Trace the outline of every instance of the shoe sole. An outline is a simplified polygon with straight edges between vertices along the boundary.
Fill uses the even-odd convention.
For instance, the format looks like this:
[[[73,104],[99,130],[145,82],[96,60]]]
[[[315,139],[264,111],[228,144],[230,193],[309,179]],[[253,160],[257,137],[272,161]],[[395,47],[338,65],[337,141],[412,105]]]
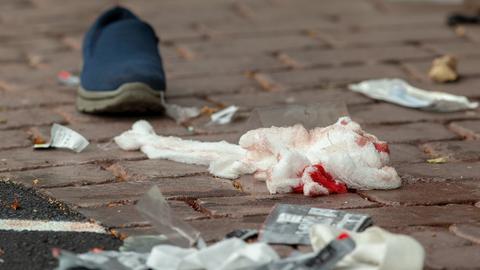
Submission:
[[[88,91],[81,87],[78,88],[76,103],[77,109],[82,112],[93,113],[105,113],[128,112],[164,111],[162,99],[163,91],[154,90],[146,84],[137,82],[127,83],[122,85],[117,89],[113,91],[106,91],[102,92],[98,91]]]

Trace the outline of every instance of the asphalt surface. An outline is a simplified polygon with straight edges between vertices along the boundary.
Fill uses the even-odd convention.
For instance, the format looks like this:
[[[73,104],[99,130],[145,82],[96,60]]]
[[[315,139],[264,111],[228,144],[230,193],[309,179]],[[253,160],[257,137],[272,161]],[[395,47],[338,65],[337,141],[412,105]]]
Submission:
[[[53,269],[58,265],[57,261],[52,255],[52,248],[58,248],[71,251],[77,253],[82,253],[94,248],[98,248],[108,250],[117,249],[123,242],[109,235],[93,233],[79,233],[57,232],[20,232],[0,231],[0,257],[3,261],[0,265],[0,269]]]
[[[52,248],[58,248],[78,253],[86,252],[94,248],[98,248],[108,250],[117,249],[122,243],[122,241],[108,234],[68,232],[45,232],[27,231],[17,232],[0,230],[0,269],[9,269],[13,270],[18,269],[54,269],[57,265],[57,261],[52,255]],[[46,220],[79,221],[86,220],[83,216],[73,211],[66,206],[60,203],[40,195],[32,189],[28,188],[8,182],[0,182],[0,219],[9,219]]]
[[[35,190],[10,182],[0,182],[0,219],[18,219],[41,220],[58,220],[79,221],[85,219],[82,215],[71,210],[65,205],[59,202],[38,194]]]

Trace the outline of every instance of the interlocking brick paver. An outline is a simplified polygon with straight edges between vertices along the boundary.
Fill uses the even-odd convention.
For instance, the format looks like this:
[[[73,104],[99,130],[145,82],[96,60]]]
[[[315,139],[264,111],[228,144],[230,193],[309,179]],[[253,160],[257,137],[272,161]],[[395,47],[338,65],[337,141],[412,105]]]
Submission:
[[[449,230],[457,236],[477,244],[480,244],[480,224],[454,224],[449,227]]]
[[[362,65],[360,66],[349,66],[330,68],[321,68],[302,70],[283,71],[269,74],[272,78],[275,81],[287,88],[302,88],[302,89],[315,87],[324,85],[328,83],[337,83],[354,82],[367,79],[386,77],[405,77],[404,73],[398,67],[390,65]]]
[[[267,215],[275,204],[280,203],[288,203],[309,205],[313,207],[342,209],[354,208],[371,207],[376,206],[376,204],[368,201],[355,194],[342,194],[320,198],[298,198],[298,196],[288,195],[246,196],[230,198],[228,197],[202,198],[197,201],[200,207],[213,216],[229,216],[236,217],[262,215]]]
[[[448,162],[444,164],[412,163],[414,164],[399,164],[395,166],[399,174],[404,180],[409,182],[426,181],[462,180],[474,179],[476,180],[480,179],[480,163],[476,162],[468,163],[456,163],[454,162],[450,163]]]
[[[455,40],[452,42],[441,42],[423,43],[423,47],[427,48],[440,55],[446,54],[456,56],[473,56],[478,57],[479,53],[477,48],[477,44],[467,40],[459,39],[461,40]],[[463,63],[459,62],[461,66],[461,64]]]
[[[379,139],[387,141],[391,143],[401,143],[429,141],[440,140],[449,140],[458,138],[456,134],[448,130],[444,125],[435,123],[413,123],[411,124],[406,124],[382,126],[364,126],[363,128],[369,132],[376,135]]]
[[[450,123],[449,128],[461,136],[468,139],[476,139],[480,138],[480,121],[460,121],[458,122],[454,122]]]
[[[215,74],[234,74],[250,72],[261,70],[267,70],[287,68],[288,66],[275,59],[275,57],[267,55],[249,56],[242,55],[237,57],[201,57],[191,60],[185,60],[167,63],[166,66],[167,75],[172,78],[196,76],[203,76]]]
[[[227,105],[234,105],[252,109],[252,108],[275,105],[298,104],[306,104],[318,102],[318,103],[339,102],[343,102],[346,104],[361,104],[370,103],[371,100],[348,90],[340,89],[311,89],[313,90],[295,91],[278,91],[273,95],[268,92],[239,94],[226,94],[209,96],[210,100]]]
[[[27,148],[23,148],[6,150],[0,152],[1,159],[0,162],[0,172],[9,171],[16,171],[29,169],[50,167],[55,166],[72,165],[102,162],[108,162],[122,160],[136,160],[145,159],[144,155],[138,151],[132,152],[124,151],[120,149],[116,145],[106,148],[96,144],[91,144],[80,154],[67,150],[35,150],[31,147]]]
[[[427,154],[433,158],[443,157],[447,157],[451,161],[476,161],[480,160],[480,141],[451,141],[447,142],[440,142],[428,143],[421,146]]]
[[[179,163],[171,161],[165,160],[145,160],[143,161],[129,161],[121,162],[117,163],[118,166],[124,169],[127,179],[138,180],[144,180],[161,177],[164,178],[168,177],[175,178],[203,173],[205,174],[209,172],[206,167]]]
[[[85,165],[65,166],[49,168],[45,168],[15,172],[4,173],[0,174],[0,178],[21,183],[24,185],[42,188],[47,187],[56,187],[68,185],[74,185],[95,184],[115,181],[116,177],[111,173],[104,169],[103,169],[101,165],[93,164],[87,164]]]
[[[233,39],[221,37],[217,39],[208,40],[200,42],[188,43],[186,46],[192,50],[196,54],[204,56],[231,56],[248,54],[253,55],[260,53],[271,53],[287,49],[300,48],[319,47],[324,44],[319,40],[313,39],[306,35],[297,34],[297,35],[264,36]]]
[[[94,19],[112,3],[97,1],[70,1],[59,5],[55,0],[31,0],[27,1],[4,1],[0,21],[0,177],[32,187],[53,198],[65,202],[87,216],[128,235],[159,233],[135,210],[134,204],[151,186],[158,185],[172,207],[172,212],[200,231],[207,242],[218,241],[233,229],[252,228],[259,230],[274,203],[302,204],[371,214],[376,225],[414,237],[426,248],[426,269],[478,269],[478,246],[480,158],[479,152],[480,120],[479,109],[444,114],[406,108],[375,100],[348,90],[346,84],[367,79],[399,77],[420,88],[467,96],[473,100],[480,100],[479,51],[480,31],[477,26],[463,26],[463,32],[444,25],[447,14],[463,9],[459,4],[408,3],[404,1],[362,0],[311,1],[307,0],[249,0],[235,1],[213,0],[204,1],[192,0],[171,1],[123,0],[118,3],[131,8],[154,27],[158,34],[168,82],[167,101],[180,105],[217,108],[234,104],[240,107],[237,119],[228,125],[207,125],[209,119],[207,114],[180,126],[162,114],[140,115],[91,115],[79,113],[74,107],[76,88],[59,85],[55,76],[60,70],[81,71],[81,44],[84,33]],[[149,160],[139,151],[121,151],[111,139],[129,128],[136,120],[147,119],[159,134],[179,136],[187,139],[236,142],[246,130],[250,112],[255,108],[274,105],[321,103],[346,103],[351,117],[369,132],[390,143],[391,163],[406,184],[397,190],[362,191],[309,199],[298,194],[269,195],[264,182],[245,176],[234,181],[212,177],[204,166],[187,165],[163,160]],[[82,134],[92,143],[85,151],[78,153],[57,149],[36,152],[31,146],[35,138],[49,139],[51,123],[64,123]],[[457,55],[461,79],[455,83],[437,84],[430,81],[427,73],[433,58],[443,54]],[[445,164],[431,164],[426,160],[438,157],[449,157]],[[292,251],[292,247],[276,246],[277,250],[284,256]]]
[[[18,128],[22,128],[30,126],[34,126],[49,125],[55,123],[62,124],[66,122],[64,118],[60,115],[49,109],[39,108],[32,109],[22,109],[11,111],[0,111],[0,130],[13,129]]]
[[[209,176],[196,176],[194,177],[170,178],[153,179],[140,181],[124,181],[107,184],[80,186],[48,189],[43,191],[51,196],[70,203],[85,207],[98,206],[120,201],[135,201],[139,198],[154,185],[158,186],[167,199],[184,198],[215,197],[218,196],[241,196],[245,194],[235,189],[230,180],[220,179]]]
[[[396,45],[387,47],[373,48],[369,47],[365,48],[343,48],[327,50],[326,49],[298,50],[299,51],[291,50],[284,52],[302,65],[309,66],[334,65],[347,64],[390,62],[404,60],[431,59],[434,54],[423,49],[410,45]]]
[[[444,17],[434,13],[428,13],[424,12],[418,13],[413,10],[407,14],[398,12],[394,13],[380,13],[373,16],[369,13],[346,14],[338,13],[338,21],[342,24],[362,29],[389,29],[394,31],[398,28],[413,27],[428,27],[440,25],[444,23]]]
[[[466,246],[471,245],[471,242],[465,239],[459,237],[452,233],[446,228],[440,227],[418,226],[414,226],[410,227],[406,227],[393,229],[393,231],[409,235],[413,237],[417,240],[423,245],[427,252],[427,257],[429,257],[429,252],[433,250],[441,248],[458,247]]]
[[[69,88],[68,90],[62,89],[57,89],[41,90],[35,89],[35,91],[25,91],[26,89],[18,90],[14,92],[10,91],[0,92],[0,108],[5,109],[12,109],[27,108],[43,106],[51,106],[61,104],[68,104],[73,105],[74,101],[74,97],[73,93]]]
[[[472,269],[476,269],[480,263],[480,258],[478,255],[480,251],[480,246],[476,245],[471,246],[459,247],[439,249],[432,250],[429,254],[426,261],[426,266],[432,269]]]
[[[426,156],[420,148],[414,145],[404,144],[390,144],[389,149],[391,153],[390,156],[390,161],[393,166],[396,166],[407,163],[416,163],[425,162]]]
[[[205,96],[220,93],[234,93],[252,91],[259,89],[259,86],[252,80],[242,73],[237,75],[218,75],[206,77],[194,77],[190,78],[174,79],[169,82],[169,95],[173,97],[180,96],[189,96],[193,95],[200,96]]]
[[[373,45],[374,46],[393,44],[403,44],[414,43],[424,41],[437,41],[441,42],[458,38],[455,33],[446,27],[436,25],[432,27],[416,27],[414,32],[410,26],[393,29],[377,29],[353,32],[347,31],[336,31],[328,34],[328,38],[335,46],[350,46],[354,45],[361,46]]]
[[[372,201],[378,202],[387,205],[434,205],[452,203],[475,203],[478,199],[480,195],[480,182],[477,180],[473,180],[469,181],[462,181],[434,182],[410,184],[405,185],[398,189],[389,191],[378,190],[364,191],[359,191],[359,193],[367,197]],[[430,196],[424,196],[427,192]]]
[[[18,147],[24,147],[28,146],[32,144],[30,140],[28,138],[27,132],[26,132],[22,130],[9,130],[5,131],[0,131],[0,150]]]
[[[117,206],[113,205],[111,206],[105,206],[94,208],[79,208],[78,211],[85,215],[93,218],[100,222],[103,225],[107,227],[113,227],[117,228],[121,227],[144,226],[150,224],[139,212],[134,205],[121,205]],[[207,217],[203,214],[196,211],[184,202],[178,201],[168,201],[172,212],[178,218],[186,220],[193,220]]]
[[[432,121],[437,122],[443,122],[452,120],[477,119],[480,117],[478,110],[462,112],[442,113],[438,113],[406,108],[384,102],[381,103],[362,105],[349,106],[349,112],[353,119],[363,124],[389,124]]]
[[[402,206],[396,207],[369,208],[350,210],[351,211],[367,214],[372,216],[373,220],[376,225],[386,227],[421,226],[439,226],[457,223],[472,223],[479,222],[480,218],[480,209],[477,208],[470,205],[464,205],[450,204],[452,205],[438,206],[412,206],[406,207]]]

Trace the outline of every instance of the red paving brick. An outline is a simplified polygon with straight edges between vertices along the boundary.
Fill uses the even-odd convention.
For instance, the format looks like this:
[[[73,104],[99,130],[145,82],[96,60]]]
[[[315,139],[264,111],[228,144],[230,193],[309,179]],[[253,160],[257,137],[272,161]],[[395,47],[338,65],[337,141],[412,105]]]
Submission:
[[[175,214],[197,228],[208,242],[219,240],[230,230],[244,228],[259,228],[273,205],[280,202],[311,205],[370,214],[376,224],[396,232],[408,234],[419,240],[427,251],[426,268],[431,269],[474,269],[478,266],[480,210],[479,206],[480,156],[480,110],[452,113],[435,113],[410,109],[372,100],[347,90],[347,84],[365,79],[385,77],[400,77],[419,87],[462,95],[478,100],[480,96],[479,52],[480,30],[478,26],[465,26],[465,37],[460,37],[443,23],[447,14],[462,7],[454,5],[417,4],[366,0],[309,1],[305,0],[183,1],[119,1],[135,10],[157,30],[169,80],[168,98],[178,104],[202,106],[239,105],[242,117],[228,126],[206,127],[206,115],[189,123],[196,129],[192,132],[161,115],[137,116],[97,116],[81,114],[74,109],[75,90],[58,84],[54,75],[63,68],[78,72],[81,65],[81,39],[90,22],[110,4],[98,1],[70,1],[59,5],[53,0],[7,1],[2,4],[0,54],[0,179],[7,179],[37,188],[43,193],[66,203],[108,227],[130,235],[151,233],[155,230],[135,211],[134,204],[152,185],[158,185],[169,201]],[[391,161],[407,184],[393,191],[366,191],[326,197],[308,198],[298,195],[268,195],[263,183],[251,183],[248,177],[235,181],[210,177],[204,167],[147,159],[141,152],[123,152],[111,142],[111,138],[128,129],[139,117],[149,120],[159,134],[206,140],[237,140],[252,109],[263,106],[339,101],[347,104],[350,115],[370,132],[391,143]],[[36,151],[32,149],[31,135],[48,137],[50,126],[54,122],[66,124],[83,134],[93,143],[80,155],[62,150]],[[433,58],[446,53],[459,57],[460,82],[441,85],[430,82],[427,72]],[[427,159],[448,156],[445,164],[428,164]],[[277,247],[284,255],[292,249]]]

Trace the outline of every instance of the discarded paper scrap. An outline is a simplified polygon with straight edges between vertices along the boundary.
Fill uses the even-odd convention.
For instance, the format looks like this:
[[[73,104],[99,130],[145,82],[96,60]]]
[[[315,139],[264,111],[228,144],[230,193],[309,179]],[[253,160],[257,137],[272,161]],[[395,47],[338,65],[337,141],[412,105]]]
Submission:
[[[434,59],[432,66],[429,72],[429,76],[433,81],[441,83],[451,82],[457,80],[459,76],[457,72],[457,60],[454,56],[446,55],[441,57]]]
[[[412,86],[403,80],[399,79],[380,79],[376,80],[369,80],[354,84],[349,85],[350,90],[361,93],[374,99],[382,100],[403,106],[413,108],[417,108],[431,111],[444,112],[450,112],[470,109],[474,109],[478,107],[478,102],[470,102],[465,96],[459,96],[441,92],[427,91]]]
[[[64,148],[72,150],[78,153],[82,151],[87,147],[89,143],[87,139],[86,139],[81,135],[75,131],[69,128],[59,124],[54,123],[51,129],[51,133],[50,142],[43,144],[35,144],[34,147],[35,149],[58,148]]]
[[[260,233],[259,241],[275,244],[309,245],[310,241],[309,234],[311,226],[315,224],[323,224],[350,231],[362,231],[373,224],[371,219],[368,215],[347,213],[343,211],[310,207],[298,205],[277,204],[268,216]]]
[[[211,116],[211,120],[208,124],[214,124],[223,125],[231,123],[234,118],[237,111],[238,111],[239,107],[235,106],[232,105],[222,110],[212,114]]]

